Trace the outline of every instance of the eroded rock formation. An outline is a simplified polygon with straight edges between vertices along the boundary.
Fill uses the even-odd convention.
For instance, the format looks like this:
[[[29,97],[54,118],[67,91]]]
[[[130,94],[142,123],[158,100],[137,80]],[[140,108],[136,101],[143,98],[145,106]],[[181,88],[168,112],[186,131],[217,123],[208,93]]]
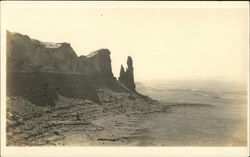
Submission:
[[[96,89],[103,87],[111,89],[117,92],[129,92],[129,90],[123,87],[116,79],[113,75],[111,66],[110,51],[107,49],[102,49],[95,51],[88,55],[78,57],[76,53],[68,43],[56,43],[42,42],[31,38],[26,35],[24,35],[17,33],[7,32],[7,81],[7,94],[11,96],[20,96],[24,97],[35,104],[42,105],[53,105],[57,98],[57,93],[67,97],[90,99],[98,103],[98,99],[96,93]]]
[[[45,71],[50,72],[54,71],[59,72],[76,72],[78,65],[78,58],[75,52],[72,48],[69,43],[51,43],[41,42],[37,40],[31,38],[26,35],[18,34],[20,33],[15,33],[7,32],[7,67],[9,71],[20,71],[24,72],[37,71]]]
[[[16,33],[7,32],[7,65],[8,71],[29,72],[44,72],[79,73],[87,75],[103,77],[107,79],[109,78],[113,78],[113,75],[111,66],[110,51],[107,49],[101,49],[94,52],[86,56],[82,56],[78,57],[76,53],[70,45],[69,43],[56,43],[42,42],[31,38],[25,35],[20,34]]]
[[[110,51],[107,49],[101,49],[96,51],[86,56],[90,63],[92,68],[95,69],[95,73],[99,75],[104,78],[112,78],[114,77],[112,71],[110,55]]]
[[[133,66],[133,61],[131,57],[129,56],[128,55],[127,62],[127,67],[125,72],[123,65],[121,65],[120,74],[119,78],[118,78],[121,83],[129,89],[133,91],[135,91],[134,73]]]

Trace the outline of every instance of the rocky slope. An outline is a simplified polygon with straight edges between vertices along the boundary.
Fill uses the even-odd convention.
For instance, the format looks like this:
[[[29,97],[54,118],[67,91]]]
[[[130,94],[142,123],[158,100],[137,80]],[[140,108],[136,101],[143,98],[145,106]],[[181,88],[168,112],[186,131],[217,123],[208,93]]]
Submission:
[[[130,131],[123,134],[119,124],[113,123],[115,116],[129,126],[131,125],[136,126],[136,115],[169,110],[168,109],[150,98],[142,95],[136,92],[134,83],[132,58],[128,56],[128,69],[124,72],[125,76],[120,76],[119,82],[113,75],[111,65],[110,51],[107,49],[101,49],[93,52],[86,56],[78,56],[69,43],[52,43],[39,41],[18,33],[7,32],[7,134],[7,144],[19,146],[27,145],[31,146],[38,145],[78,145],[91,144],[95,145],[104,144],[108,142],[119,142],[130,139],[135,132],[135,128]],[[118,131],[109,127],[118,125]]]
[[[138,125],[140,116],[137,115],[145,115],[151,113],[168,111],[168,108],[162,106],[156,102],[145,101],[142,97],[139,97],[135,94],[123,93],[115,92],[105,88],[101,88],[96,92],[101,103],[96,103],[87,99],[81,99],[66,97],[60,95],[59,94],[54,106],[37,106],[31,103],[26,99],[22,97],[8,97],[7,104],[7,145],[12,146],[30,146],[53,145],[112,145],[116,144],[125,145],[136,145],[131,142],[131,139],[137,140],[141,135],[136,133],[139,131]]]

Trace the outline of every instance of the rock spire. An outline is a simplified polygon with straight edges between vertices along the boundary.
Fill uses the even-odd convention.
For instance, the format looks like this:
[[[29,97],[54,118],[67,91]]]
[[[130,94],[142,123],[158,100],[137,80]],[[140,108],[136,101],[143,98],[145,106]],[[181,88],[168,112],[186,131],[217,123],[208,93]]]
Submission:
[[[120,74],[119,78],[118,79],[120,82],[121,83],[129,89],[133,91],[135,91],[134,75],[133,62],[132,58],[129,56],[128,55],[127,62],[127,67],[125,72],[123,65],[121,65]]]

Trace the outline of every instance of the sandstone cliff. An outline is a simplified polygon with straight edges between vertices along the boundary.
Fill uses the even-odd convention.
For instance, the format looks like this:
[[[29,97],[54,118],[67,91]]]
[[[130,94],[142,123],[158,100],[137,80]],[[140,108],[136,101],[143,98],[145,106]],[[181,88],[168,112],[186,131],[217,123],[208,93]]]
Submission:
[[[28,72],[33,71],[62,72],[76,72],[78,64],[78,58],[75,52],[68,43],[47,43],[32,39],[26,35],[22,35],[18,33],[7,32],[7,67],[9,71],[17,71]]]
[[[76,53],[70,45],[69,43],[56,43],[42,42],[31,38],[26,35],[15,33],[7,32],[7,65],[8,71],[27,72],[48,72],[75,73],[94,76],[98,76],[108,78],[113,78],[113,75],[111,67],[110,51],[107,49],[101,49],[94,52],[87,56],[82,56],[78,57]]]
[[[22,34],[9,32],[7,30],[7,94],[11,96],[20,96],[24,97],[35,104],[42,105],[53,105],[59,94],[63,96],[76,98],[89,99],[99,103],[96,90],[99,88],[104,87],[112,90],[116,92],[126,92],[130,93],[135,91],[133,80],[133,69],[131,56],[128,59],[128,67],[125,80],[128,80],[128,84],[123,85],[118,81],[117,81],[112,72],[110,53],[112,53],[107,49],[100,49],[93,52],[86,56],[78,56],[69,43],[58,43],[42,42]]]
[[[95,69],[95,73],[92,75],[99,75],[99,76],[104,78],[111,79],[114,77],[112,71],[110,55],[110,51],[107,49],[101,49],[96,51],[86,56],[90,63],[92,69]]]

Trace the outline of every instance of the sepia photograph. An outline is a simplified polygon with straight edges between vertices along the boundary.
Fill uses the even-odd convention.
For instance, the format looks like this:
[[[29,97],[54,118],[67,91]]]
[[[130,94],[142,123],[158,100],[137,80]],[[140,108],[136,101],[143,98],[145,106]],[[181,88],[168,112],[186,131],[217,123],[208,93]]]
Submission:
[[[246,2],[236,3],[208,2],[203,5],[196,5],[190,2],[183,6],[179,3],[154,2],[123,2],[104,3],[90,2],[30,2],[1,2],[1,134],[1,144],[6,148],[38,148],[43,147],[56,148],[60,147],[65,148],[106,147],[114,149],[121,147],[136,147],[146,149],[150,147],[160,148],[183,147],[226,147],[244,148],[242,153],[248,152],[248,97],[249,51],[249,6]]]

